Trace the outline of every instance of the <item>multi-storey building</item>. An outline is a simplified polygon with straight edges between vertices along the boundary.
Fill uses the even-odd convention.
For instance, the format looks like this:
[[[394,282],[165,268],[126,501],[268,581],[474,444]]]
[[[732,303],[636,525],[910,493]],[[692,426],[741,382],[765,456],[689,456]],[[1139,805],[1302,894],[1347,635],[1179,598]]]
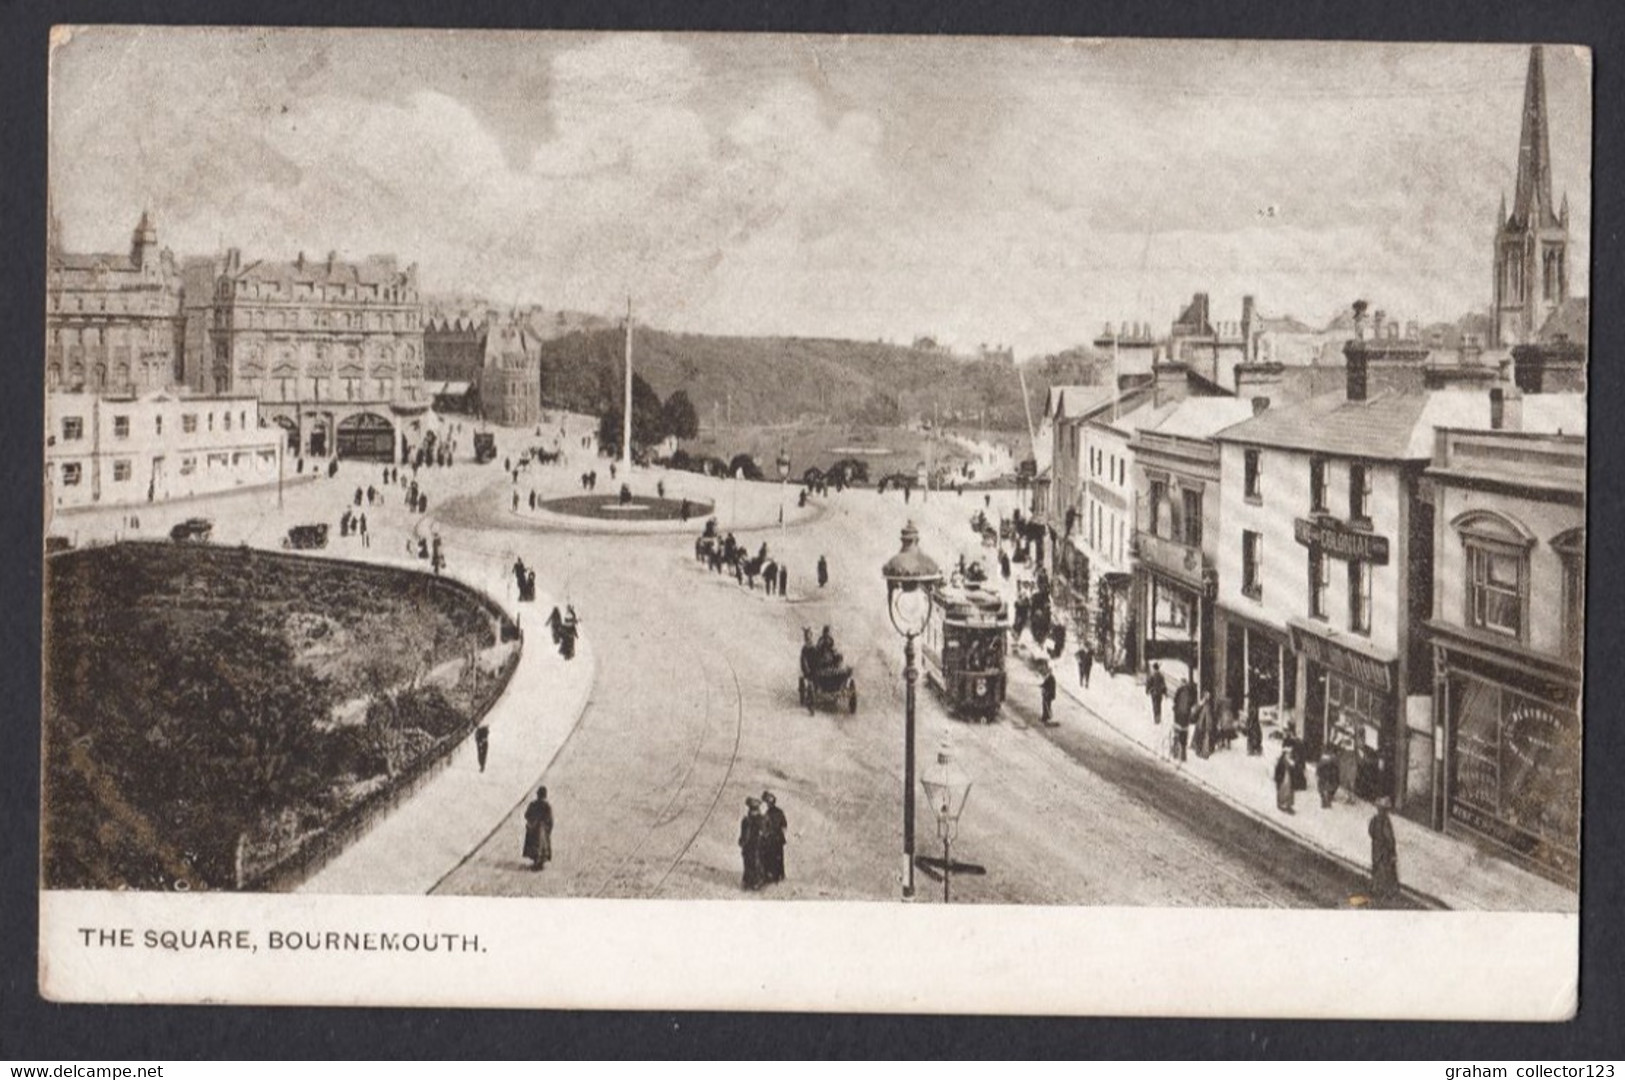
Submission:
[[[1201,687],[1214,687],[1212,666],[1213,604],[1217,589],[1217,554],[1220,532],[1220,454],[1212,435],[1267,408],[1268,399],[1188,398],[1156,423],[1142,424],[1129,442],[1134,489],[1133,588],[1139,669],[1144,673],[1151,662],[1182,662]]]
[[[46,388],[123,394],[146,393],[181,383],[184,334],[181,276],[170,251],[158,248],[157,233],[149,214],[143,213],[134,232],[129,253],[74,254],[62,251],[53,217],[48,244]]]
[[[283,441],[276,432],[261,425],[258,400],[249,396],[184,397],[163,391],[134,397],[56,391],[46,397],[45,493],[47,506],[56,511],[86,506],[143,504],[277,482]]]
[[[1557,879],[1574,884],[1578,876],[1582,727],[1580,705],[1584,644],[1586,405],[1580,394],[1529,395],[1501,387],[1487,425],[1439,428],[1427,477],[1436,510],[1432,620],[1435,729],[1443,752],[1437,758],[1435,821],[1448,831],[1483,837]]]
[[[479,373],[478,394],[483,418],[495,423],[517,426],[528,426],[536,423],[540,415],[540,342],[516,312],[509,320],[490,325],[485,340],[484,363]]]
[[[260,400],[263,412],[286,432],[290,450],[302,456],[403,460],[421,427],[421,417],[431,404],[424,390],[423,332],[415,264],[399,270],[393,256],[375,256],[352,263],[330,254],[323,260],[307,260],[302,253],[293,262],[243,261],[239,250],[229,250],[215,288],[212,337],[215,351],[205,384],[212,393],[252,394]]]

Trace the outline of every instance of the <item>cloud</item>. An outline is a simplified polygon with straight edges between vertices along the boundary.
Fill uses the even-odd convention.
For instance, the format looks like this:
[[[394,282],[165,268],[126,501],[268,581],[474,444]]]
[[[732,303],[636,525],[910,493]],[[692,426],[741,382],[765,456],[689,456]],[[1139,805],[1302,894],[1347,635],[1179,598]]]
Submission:
[[[1506,47],[1362,46],[679,37],[652,35],[468,35],[97,28],[53,56],[51,192],[70,246],[121,250],[143,204],[156,210],[163,242],[186,254],[234,244],[252,257],[391,251],[420,265],[425,288],[607,312],[635,293],[642,316],[680,329],[906,338],[924,332],[961,344],[1012,342],[1027,351],[1090,339],[1105,319],[1167,321],[1192,291],[1210,291],[1221,314],[1251,291],[1265,308],[1317,320],[1359,294],[1424,319],[1487,304],[1490,231],[1500,190],[1511,187],[1525,51]],[[1577,287],[1584,288],[1589,224],[1589,75],[1572,56],[1547,52],[1557,186],[1571,194]]]

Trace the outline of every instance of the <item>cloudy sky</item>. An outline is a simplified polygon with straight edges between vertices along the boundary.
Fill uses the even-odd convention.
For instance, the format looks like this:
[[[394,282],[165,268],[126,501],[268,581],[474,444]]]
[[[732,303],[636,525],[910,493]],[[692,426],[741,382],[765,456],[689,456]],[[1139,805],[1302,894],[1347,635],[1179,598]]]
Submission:
[[[51,109],[52,202],[71,250],[122,250],[144,205],[154,210],[162,243],[185,255],[237,246],[249,257],[392,252],[418,264],[424,289],[609,313],[634,296],[640,320],[677,330],[909,339],[925,332],[961,346],[1009,342],[1023,355],[1089,340],[1107,319],[1168,323],[1193,291],[1211,293],[1217,318],[1238,318],[1241,294],[1255,293],[1263,310],[1320,323],[1362,296],[1401,317],[1440,318],[1488,305],[1496,203],[1513,188],[1527,48],[1479,46],[353,31],[257,31],[97,28],[77,32],[54,52]],[[1546,65],[1555,189],[1571,200],[1575,292],[1587,291],[1591,124],[1589,54],[1548,47]]]

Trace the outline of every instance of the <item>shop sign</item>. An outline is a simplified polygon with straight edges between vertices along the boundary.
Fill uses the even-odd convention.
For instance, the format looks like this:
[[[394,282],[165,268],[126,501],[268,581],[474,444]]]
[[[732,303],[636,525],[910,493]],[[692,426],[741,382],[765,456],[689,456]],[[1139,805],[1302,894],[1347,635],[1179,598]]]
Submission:
[[[1297,518],[1294,522],[1294,538],[1301,545],[1319,549],[1333,557],[1345,560],[1358,560],[1378,565],[1387,565],[1389,558],[1389,541],[1387,537],[1353,529],[1334,519]]]
[[[1342,647],[1294,627],[1292,633],[1294,650],[1323,667],[1390,694],[1393,688],[1394,665],[1390,662],[1381,661]]]
[[[1450,817],[1457,823],[1536,863],[1550,868],[1564,875],[1576,876],[1579,868],[1577,852],[1531,835],[1501,820],[1493,814],[1453,798],[1450,807]]]

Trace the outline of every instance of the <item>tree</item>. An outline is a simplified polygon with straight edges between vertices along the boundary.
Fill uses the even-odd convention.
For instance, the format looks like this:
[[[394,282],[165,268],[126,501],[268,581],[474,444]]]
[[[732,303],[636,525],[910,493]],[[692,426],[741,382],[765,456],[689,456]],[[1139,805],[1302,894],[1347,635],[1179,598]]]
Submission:
[[[641,376],[634,372],[633,381],[633,424],[632,437],[634,449],[650,446],[665,437],[666,431],[663,407],[658,395]],[[614,454],[619,454],[622,433],[623,411],[618,396],[602,414],[599,432],[599,444]]]
[[[738,453],[730,462],[728,466],[728,477],[740,476],[744,479],[753,481],[763,479],[764,475],[760,467],[752,456],[747,453]]]
[[[692,439],[698,435],[698,419],[696,411],[686,391],[679,388],[669,396],[663,406],[663,416],[665,433],[680,439]]]

